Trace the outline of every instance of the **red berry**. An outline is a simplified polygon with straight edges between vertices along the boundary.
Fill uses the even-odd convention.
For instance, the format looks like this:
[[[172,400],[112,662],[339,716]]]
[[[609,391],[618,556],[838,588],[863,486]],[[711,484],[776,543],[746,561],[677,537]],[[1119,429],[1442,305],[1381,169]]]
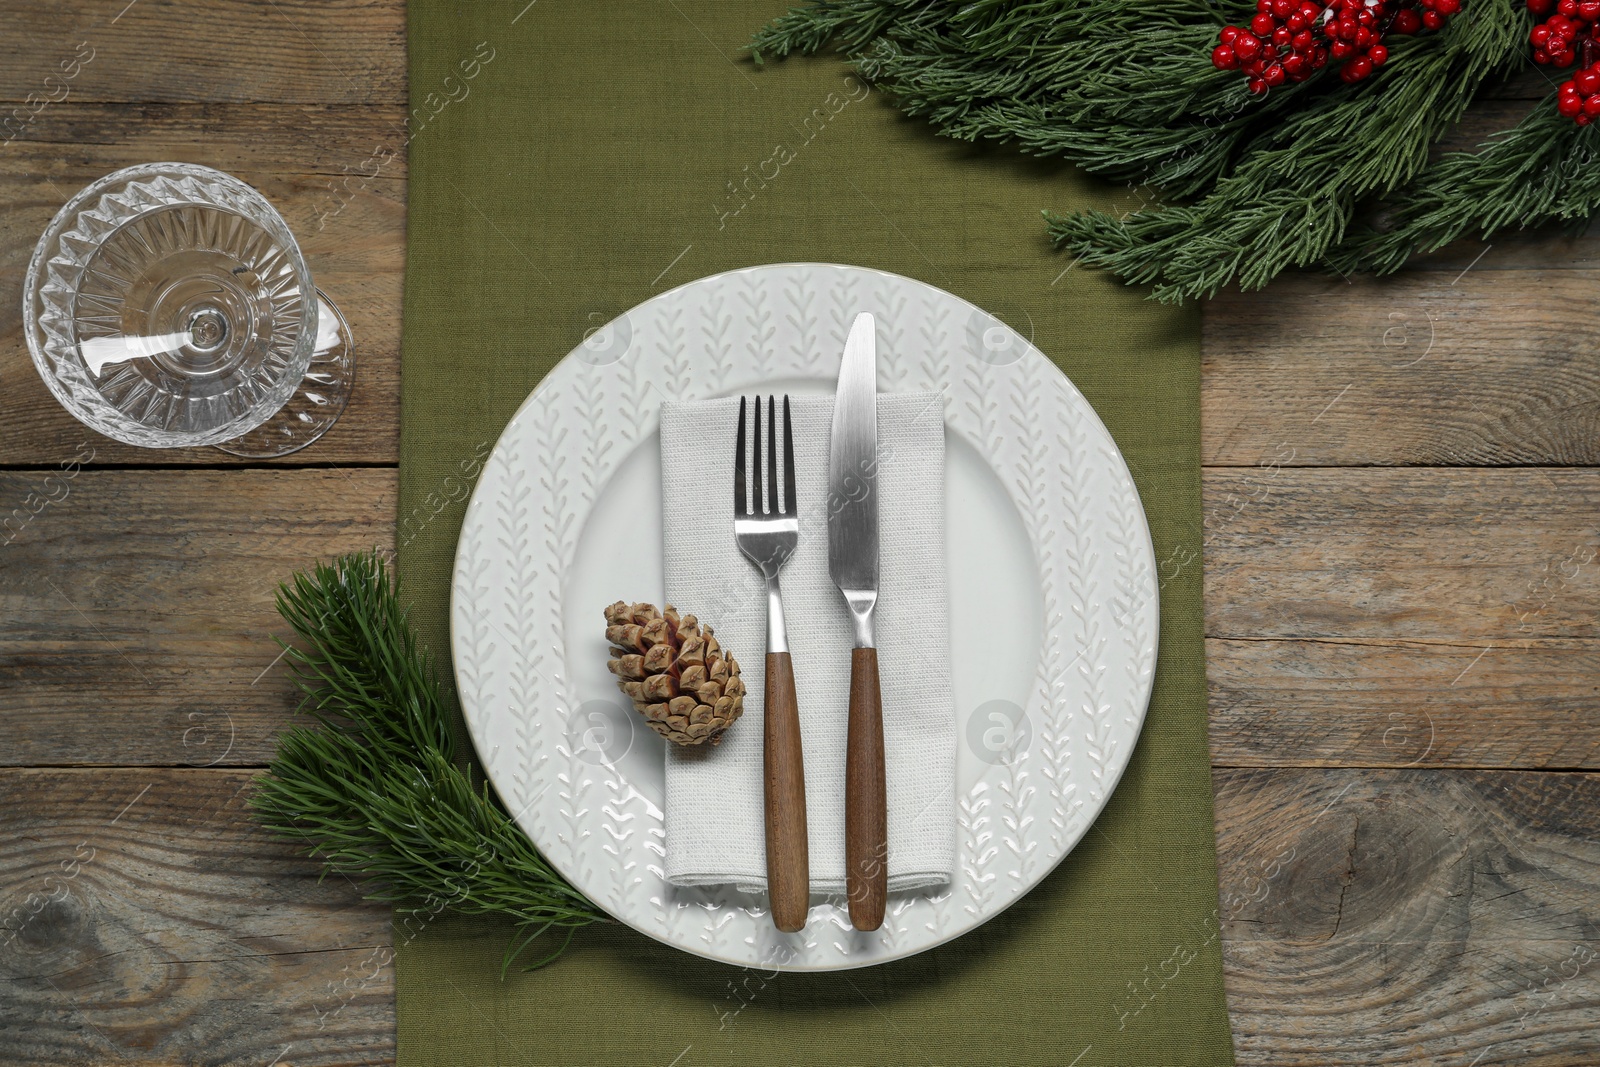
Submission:
[[[1258,14],[1251,20],[1250,29],[1257,37],[1270,37],[1275,27],[1275,22],[1270,14]]]
[[[1235,52],[1239,59],[1248,61],[1256,56],[1260,52],[1261,42],[1255,37],[1246,33],[1240,33],[1232,43]]]
[[[1375,45],[1368,51],[1368,56],[1375,67],[1383,65],[1386,61],[1388,55],[1388,51],[1386,47],[1382,45]]]
[[[1577,116],[1583,109],[1583,101],[1576,96],[1562,96],[1558,98],[1557,107],[1558,113],[1569,118]]]
[[[1211,56],[1214,67],[1219,70],[1232,70],[1237,68],[1238,60],[1233,50],[1224,44],[1214,49]]]
[[[1570,48],[1564,48],[1562,50],[1550,53],[1550,62],[1554,65],[1561,67],[1567,67],[1571,66],[1576,56]]]
[[[1303,30],[1298,33],[1294,34],[1291,41],[1291,46],[1294,51],[1300,53],[1306,53],[1313,45],[1313,38],[1310,30]]]
[[[1293,33],[1298,33],[1306,29],[1309,24],[1307,19],[1297,11],[1289,16],[1285,23],[1288,29]]]
[[[1578,0],[1558,0],[1557,7],[1557,11],[1563,16],[1570,18],[1574,16],[1578,13]]]
[[[1437,11],[1443,17],[1448,18],[1458,13],[1460,9],[1460,0],[1435,0],[1433,6],[1433,10]],[[1582,5],[1580,2],[1580,9]]]
[[[1341,70],[1341,77],[1347,82],[1353,83],[1367,78],[1372,73],[1372,63],[1365,57],[1356,57],[1345,64]]]
[[[1551,38],[1551,28],[1547,25],[1542,23],[1535,26],[1530,33],[1530,43],[1536,48],[1543,49]],[[1228,40],[1225,35],[1224,42]]]
[[[1272,33],[1272,42],[1275,47],[1281,50],[1286,49],[1290,46],[1293,36],[1290,30],[1286,27],[1280,26]]]
[[[1554,5],[1554,0],[1527,0],[1527,7],[1530,12],[1536,15],[1544,15],[1548,13]]]
[[[1575,122],[1580,126],[1587,126],[1592,120],[1588,115],[1579,113],[1579,115],[1575,116]]]
[[[1285,72],[1283,66],[1279,64],[1273,64],[1267,68],[1262,77],[1267,84],[1275,87],[1283,84],[1285,80]],[[1596,103],[1600,106],[1600,98],[1596,98]]]
[[[1568,85],[1574,86],[1576,92],[1585,96],[1593,95],[1600,92],[1600,73],[1593,66],[1578,73],[1573,81],[1566,82],[1561,88],[1565,89]]]
[[[1293,81],[1299,81],[1309,76],[1312,71],[1311,63],[1303,55],[1293,54],[1284,61],[1282,66],[1286,75]]]
[[[1434,10],[1428,10],[1423,13],[1422,18],[1424,27],[1431,30],[1437,30],[1443,27],[1445,21],[1444,17]]]
[[[1421,27],[1421,18],[1414,9],[1404,9],[1396,14],[1391,27],[1395,32],[1406,35],[1415,34]]]
[[[1354,50],[1352,46],[1342,41],[1334,41],[1331,47],[1332,56],[1336,59],[1343,59],[1351,55]]]
[[[1295,11],[1296,5],[1295,0],[1273,0],[1272,9],[1272,13],[1280,20],[1286,19]]]
[[[1600,96],[1591,96],[1583,101],[1583,112],[1590,117],[1600,116]]]
[[[1222,45],[1232,45],[1234,41],[1241,32],[1237,27],[1231,26],[1226,26],[1220,31],[1219,38]]]
[[[1250,92],[1254,94],[1261,94],[1266,92],[1268,87],[1265,81],[1258,77],[1251,77],[1247,83],[1247,87]]]

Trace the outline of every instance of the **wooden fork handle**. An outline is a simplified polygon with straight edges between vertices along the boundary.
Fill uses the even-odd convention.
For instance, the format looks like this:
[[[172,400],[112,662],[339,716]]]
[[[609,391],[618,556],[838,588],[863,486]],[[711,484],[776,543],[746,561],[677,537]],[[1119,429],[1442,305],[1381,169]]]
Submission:
[[[801,736],[792,663],[789,652],[775,652],[766,656],[764,743],[765,810],[768,888],[773,920],[779,931],[796,932],[805,926],[809,905],[808,835]]]
[[[845,850],[848,908],[853,927],[863,931],[877,930],[883,923],[887,891],[887,820],[883,729],[876,649],[859,647],[852,650],[846,764]]]

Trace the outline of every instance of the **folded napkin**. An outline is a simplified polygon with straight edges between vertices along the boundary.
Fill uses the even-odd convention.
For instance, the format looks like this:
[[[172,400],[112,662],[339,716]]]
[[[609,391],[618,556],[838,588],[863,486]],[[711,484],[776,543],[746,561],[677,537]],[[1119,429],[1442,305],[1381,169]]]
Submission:
[[[763,784],[763,701],[766,628],[764,581],[736,546],[733,533],[732,477],[739,400],[721,399],[690,403],[665,402],[661,415],[665,592],[669,603],[714,625],[719,640],[739,661],[748,690],[744,714],[715,748],[669,747],[666,770],[666,868],[668,880],[683,886],[730,884],[751,891],[764,890],[766,877]],[[954,714],[950,673],[945,549],[943,397],[936,393],[879,395],[880,593],[875,618],[883,709],[888,817],[888,881],[891,892],[948,882],[954,863]],[[826,516],[828,443],[833,403],[832,396],[791,397],[800,533],[798,547],[780,575],[804,748],[811,886],[814,893],[844,893],[844,781],[852,630],[842,598],[828,573]]]

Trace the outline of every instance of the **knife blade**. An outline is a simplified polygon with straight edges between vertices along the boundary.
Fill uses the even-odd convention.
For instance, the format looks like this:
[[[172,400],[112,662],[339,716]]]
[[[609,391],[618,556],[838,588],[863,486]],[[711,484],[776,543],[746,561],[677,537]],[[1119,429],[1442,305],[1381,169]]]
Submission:
[[[846,599],[856,623],[857,646],[872,646],[870,622],[878,585],[878,534],[875,321],[870,313],[860,313],[854,321],[845,346],[835,400],[829,452],[829,505],[828,526],[830,574]]]
[[[833,415],[829,451],[828,541],[830,574],[844,598],[852,620],[855,646],[852,650],[846,764],[846,887],[852,926],[867,932],[881,927],[886,904],[887,870],[887,819],[882,712],[873,621],[879,578],[875,317],[862,312],[854,319],[843,353]]]

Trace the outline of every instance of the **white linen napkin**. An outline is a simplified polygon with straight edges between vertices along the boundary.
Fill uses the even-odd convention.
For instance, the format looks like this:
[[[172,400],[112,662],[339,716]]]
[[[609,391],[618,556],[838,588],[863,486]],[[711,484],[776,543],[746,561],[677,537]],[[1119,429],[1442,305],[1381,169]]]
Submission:
[[[731,884],[747,891],[764,891],[766,878],[763,783],[763,703],[766,626],[764,582],[733,540],[732,475],[739,400],[664,403],[661,414],[665,592],[669,603],[708,622],[739,664],[748,690],[742,715],[716,748],[669,746],[666,769],[666,878],[680,886]],[[891,892],[945,884],[953,872],[955,726],[951,683],[945,547],[943,395],[937,393],[879,394],[880,594],[874,618],[883,706],[888,818],[888,881]],[[828,442],[834,402],[831,396],[791,397],[800,531],[798,547],[780,577],[803,739],[812,893],[844,893],[844,779],[852,627],[841,595],[829,576],[826,519]]]

